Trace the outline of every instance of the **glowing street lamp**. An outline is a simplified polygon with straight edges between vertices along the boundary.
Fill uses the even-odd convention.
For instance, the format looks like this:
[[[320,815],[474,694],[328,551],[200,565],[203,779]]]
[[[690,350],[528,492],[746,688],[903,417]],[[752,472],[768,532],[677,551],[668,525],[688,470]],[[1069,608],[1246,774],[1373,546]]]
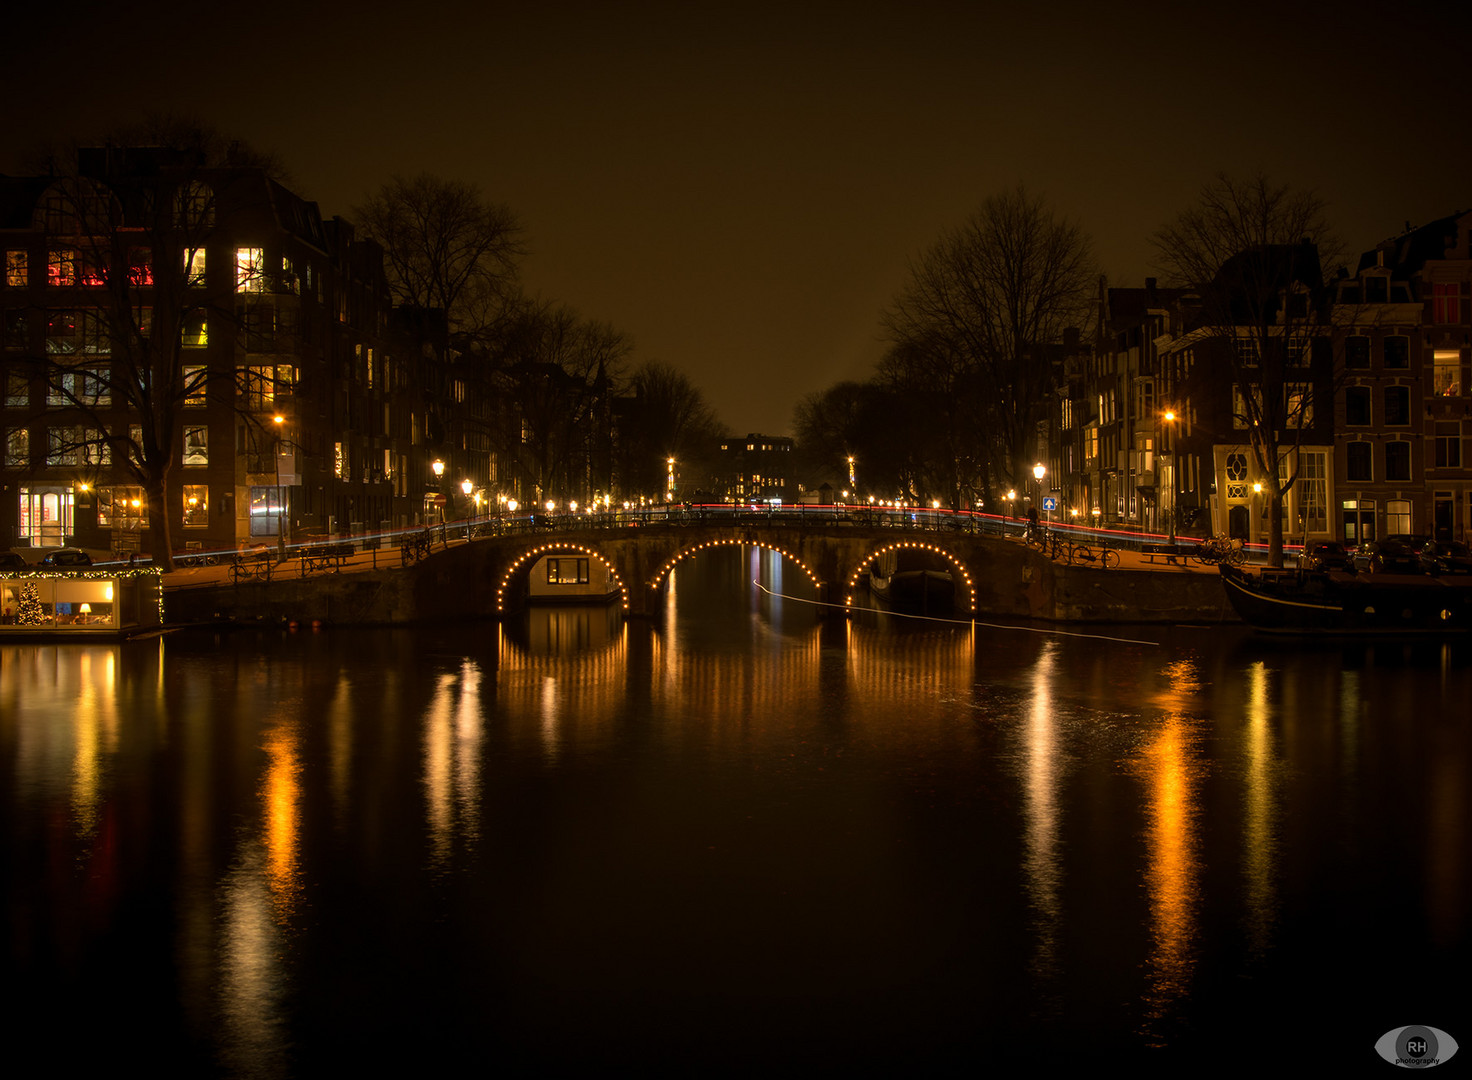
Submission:
[[[673,456],[667,457],[667,501],[674,502],[675,486],[675,468],[676,460]]]
[[[1168,542],[1173,546],[1176,541],[1176,486],[1172,442],[1173,426],[1177,415],[1171,410],[1167,410],[1161,415],[1164,422],[1162,430],[1162,447],[1161,451],[1163,479],[1167,481],[1166,486],[1169,493],[1169,503],[1167,523]]]
[[[1032,470],[1036,483],[1037,496],[1036,507],[1041,508],[1042,503],[1041,488],[1041,484],[1046,472],[1046,467],[1040,462],[1035,464]]]

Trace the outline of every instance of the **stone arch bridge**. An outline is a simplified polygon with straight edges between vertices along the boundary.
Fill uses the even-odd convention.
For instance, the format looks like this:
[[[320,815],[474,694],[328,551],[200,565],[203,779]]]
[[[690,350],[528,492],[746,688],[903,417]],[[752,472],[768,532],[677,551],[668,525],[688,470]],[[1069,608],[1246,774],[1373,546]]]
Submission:
[[[746,544],[774,550],[795,562],[815,582],[820,600],[842,606],[857,584],[856,580],[877,558],[902,549],[923,549],[950,566],[956,585],[956,614],[962,616],[983,612],[1024,616],[1036,613],[1039,597],[1028,594],[1038,588],[1047,560],[1015,541],[998,536],[948,529],[774,519],[722,520],[686,524],[658,523],[580,528],[479,538],[435,552],[417,566],[416,609],[425,614],[503,613],[521,607],[528,572],[542,555],[583,555],[603,561],[622,590],[624,610],[631,615],[648,615],[656,609],[671,571],[680,560],[717,544]]]

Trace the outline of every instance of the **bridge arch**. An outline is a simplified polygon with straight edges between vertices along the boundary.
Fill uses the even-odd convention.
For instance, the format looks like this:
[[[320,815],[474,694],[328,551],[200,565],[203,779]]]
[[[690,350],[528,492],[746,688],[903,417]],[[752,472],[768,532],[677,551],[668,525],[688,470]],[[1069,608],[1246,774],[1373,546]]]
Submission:
[[[756,547],[778,553],[794,563],[807,575],[814,587],[821,592],[823,582],[803,558],[794,552],[782,546],[746,537],[709,540],[687,546],[678,550],[666,559],[647,583],[649,589],[658,589],[680,562],[705,550],[717,547]]]
[[[954,555],[944,548],[927,542],[906,540],[891,543],[867,554],[856,565],[846,584],[845,607],[852,607],[854,590],[860,576],[865,573],[872,561],[888,553],[902,549],[917,549],[937,554],[952,565],[954,574],[958,574],[966,589],[967,612],[974,615],[977,609],[976,585],[967,567]]]
[[[571,541],[546,543],[525,552],[510,562],[498,582],[496,594],[496,609],[499,615],[506,613],[507,589],[512,579],[523,567],[544,555],[572,552],[577,552],[598,560],[607,568],[610,578],[620,590],[622,610],[626,612],[630,609],[629,591],[615,564],[598,551],[583,544]]]

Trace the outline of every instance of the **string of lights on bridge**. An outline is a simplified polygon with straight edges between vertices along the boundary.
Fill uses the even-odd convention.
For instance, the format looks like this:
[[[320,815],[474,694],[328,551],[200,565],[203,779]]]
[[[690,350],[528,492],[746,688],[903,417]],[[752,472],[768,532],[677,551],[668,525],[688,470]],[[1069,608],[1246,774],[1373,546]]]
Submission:
[[[584,545],[572,542],[562,542],[542,545],[521,555],[508,567],[497,588],[497,612],[505,612],[504,604],[506,589],[512,577],[522,565],[545,554],[554,553],[560,554],[575,551],[589,556],[597,560],[607,568],[610,578],[620,590],[622,609],[626,612],[629,608],[628,590],[613,564],[597,551]]]
[[[657,574],[647,583],[650,589],[658,588],[661,582],[672,572],[679,562],[706,549],[721,546],[750,546],[776,552],[792,562],[805,573],[815,588],[821,587],[821,582],[807,565],[795,554],[788,550],[774,545],[747,539],[723,539],[705,542],[683,550],[664,563]]]
[[[853,592],[859,579],[865,572],[870,563],[886,554],[903,548],[924,550],[940,556],[952,565],[965,583],[968,594],[970,612],[976,613],[976,591],[973,581],[964,566],[952,554],[937,546],[919,541],[904,541],[890,544],[874,553],[859,566],[847,582],[848,593],[845,604],[851,608],[853,601]]]

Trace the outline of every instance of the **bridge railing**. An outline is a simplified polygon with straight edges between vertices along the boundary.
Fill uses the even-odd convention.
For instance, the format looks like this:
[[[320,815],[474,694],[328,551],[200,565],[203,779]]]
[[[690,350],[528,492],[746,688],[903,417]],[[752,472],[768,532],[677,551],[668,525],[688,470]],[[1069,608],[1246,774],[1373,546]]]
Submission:
[[[828,530],[850,528],[906,530],[936,534],[961,534],[1024,539],[1029,525],[1025,518],[976,511],[834,503],[777,505],[667,504],[602,511],[498,514],[356,535],[303,538],[284,545],[287,557],[314,557],[322,547],[338,551],[345,544],[376,552],[385,547],[400,549],[401,563],[408,564],[448,545],[486,538],[652,527],[687,527],[733,525],[805,527]],[[1107,526],[1043,521],[1039,527],[1072,542],[1085,542],[1129,550],[1160,547],[1169,541],[1163,534]],[[182,566],[196,560],[204,562],[234,562],[240,551],[180,553],[175,560]],[[1195,546],[1195,537],[1180,537],[1176,544],[1185,550]]]

